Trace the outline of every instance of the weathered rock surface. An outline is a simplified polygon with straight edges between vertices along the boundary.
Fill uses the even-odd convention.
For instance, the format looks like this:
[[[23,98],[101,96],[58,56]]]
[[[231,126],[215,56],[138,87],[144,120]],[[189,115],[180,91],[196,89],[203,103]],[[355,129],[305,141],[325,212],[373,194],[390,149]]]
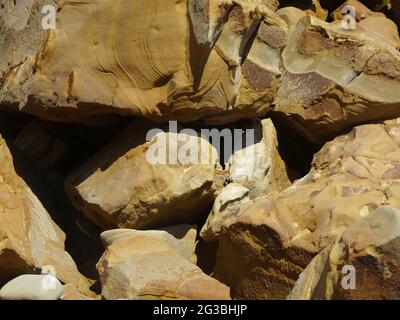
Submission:
[[[214,177],[220,171],[215,148],[207,141],[199,137],[182,133],[164,132],[159,132],[152,141],[146,141],[147,125],[133,123],[119,135],[107,146],[86,163],[70,174],[66,181],[66,190],[75,206],[95,223],[106,229],[117,227],[138,229],[159,227],[176,223],[191,223],[214,199],[215,186]],[[197,150],[196,159],[192,158],[193,162],[186,164],[182,164],[178,152],[182,154],[188,149]],[[165,151],[167,156],[165,164],[152,164],[150,158],[157,155],[157,148],[159,153]],[[175,155],[170,158],[171,153]]]
[[[327,291],[327,297],[334,299],[359,300],[380,299],[387,300],[400,299],[400,289],[399,285],[400,277],[400,210],[392,206],[382,206],[377,209],[366,217],[352,224],[342,235],[339,241],[332,250],[331,259],[332,271],[334,276],[329,277],[337,280],[336,284],[332,286],[332,292]],[[344,266],[350,266],[354,268],[354,288],[350,289],[343,288],[342,282],[346,283],[346,279],[343,279],[342,271]]]
[[[70,256],[64,249],[65,234],[53,221],[36,196],[15,171],[12,156],[5,141],[0,137],[0,236],[0,283],[4,283],[14,277],[27,272],[47,266],[54,267],[57,278],[66,283],[72,283],[84,292],[88,289],[89,283],[78,271],[74,262]]]
[[[207,220],[200,233],[200,235],[205,241],[210,242],[217,241],[222,225],[226,219],[238,213],[243,205],[250,201],[249,194],[249,190],[240,184],[234,183],[230,183],[222,190],[215,200],[212,210]]]
[[[254,204],[246,206],[235,216],[225,222],[220,237],[220,245],[215,273],[216,277],[231,287],[233,298],[286,298],[299,275],[315,255],[328,246],[350,225],[383,204],[389,204],[399,207],[400,177],[397,170],[400,166],[400,124],[398,119],[389,121],[383,124],[365,125],[357,127],[350,133],[339,137],[328,143],[315,155],[312,169],[309,174],[281,193],[273,193],[265,197],[257,199]]]
[[[376,209],[367,216],[357,221],[349,226],[334,245],[326,248],[317,255],[302,273],[294,288],[287,299],[347,299],[363,300],[370,299],[399,299],[399,246],[400,224],[400,210],[390,205],[384,205]]]
[[[37,114],[43,117],[62,121],[82,119],[92,116],[113,113],[144,116],[156,120],[175,119],[187,121],[203,118],[217,122],[226,122],[240,118],[266,114],[276,91],[280,48],[285,45],[286,27],[282,20],[273,13],[279,3],[275,0],[230,1],[226,0],[177,1],[173,0],[142,1],[120,0],[116,1],[106,0],[41,1],[24,0],[15,5],[10,1],[0,13],[2,32],[0,103],[4,106]],[[41,25],[44,17],[41,12],[43,5],[53,4],[57,9],[56,30],[44,30]]]
[[[400,55],[397,49],[399,45],[399,37],[394,23],[383,16],[372,14],[358,24],[355,30],[342,28],[342,21],[335,21],[331,23],[324,22],[314,17],[305,16],[289,28],[288,44],[285,48],[282,55],[282,72],[281,83],[275,100],[276,106],[274,111],[285,114],[295,128],[311,141],[319,144],[353,125],[374,120],[393,118],[399,115],[400,91],[399,69],[400,61]]]
[[[171,226],[164,229],[156,230],[145,230],[147,231],[128,229],[119,229],[109,230],[102,233],[101,236],[102,241],[105,247],[111,246],[114,241],[123,238],[129,238],[133,242],[137,238],[141,239],[143,236],[160,240],[165,242],[176,249],[179,254],[184,258],[193,263],[196,263],[195,248],[196,250],[196,240],[197,232],[195,226],[187,225],[180,225],[176,226]]]
[[[251,199],[264,196],[270,192],[275,191],[281,191],[290,185],[286,166],[280,155],[278,148],[278,142],[276,130],[271,119],[265,119],[260,121],[256,120],[253,125],[254,135],[254,144],[250,145],[235,152],[231,157],[229,161],[229,180],[234,183],[240,184],[249,190],[249,195]]]
[[[153,231],[140,231],[135,234],[131,234],[117,238],[108,245],[104,254],[97,265],[102,283],[102,296],[106,299],[230,299],[229,288],[208,276],[186,258],[180,255],[178,246],[179,240],[174,244],[164,236],[155,236]]]
[[[49,275],[22,275],[12,280],[3,286],[0,291],[0,300],[56,300],[62,296],[63,292],[63,287],[56,277]]]

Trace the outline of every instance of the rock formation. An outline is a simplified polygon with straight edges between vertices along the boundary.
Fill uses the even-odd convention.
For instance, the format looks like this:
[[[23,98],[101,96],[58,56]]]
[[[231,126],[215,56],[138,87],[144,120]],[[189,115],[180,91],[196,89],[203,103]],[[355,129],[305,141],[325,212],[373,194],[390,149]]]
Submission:
[[[286,298],[299,275],[316,254],[331,244],[349,225],[366,216],[376,208],[384,204],[399,206],[398,200],[400,188],[398,170],[400,163],[399,135],[400,123],[398,119],[388,121],[382,124],[374,124],[355,127],[352,132],[341,136],[328,143],[315,155],[310,173],[282,192],[275,192],[246,205],[238,214],[225,220],[219,237],[220,243],[215,273],[217,278],[230,285],[234,298]]]
[[[213,182],[217,180],[219,168],[217,153],[214,147],[205,139],[180,132],[158,132],[151,140],[146,141],[147,131],[153,129],[146,124],[140,125],[133,123],[117,136],[113,142],[69,175],[66,181],[66,190],[75,206],[96,224],[106,229],[115,227],[140,229],[158,227],[173,223],[190,223],[210,205],[214,199],[214,194],[218,186]],[[193,151],[194,158],[187,158],[180,155]]]
[[[272,299],[307,300],[400,299],[399,220],[400,210],[400,1],[381,0],[0,0],[0,300],[37,300]]]
[[[152,231],[142,231],[132,233],[128,232],[109,242],[104,254],[97,265],[100,274],[102,285],[102,296],[106,299],[149,299],[153,298],[162,299],[229,299],[229,288],[203,273],[200,269],[190,262],[190,256],[181,256],[180,242],[166,232],[156,234]]]

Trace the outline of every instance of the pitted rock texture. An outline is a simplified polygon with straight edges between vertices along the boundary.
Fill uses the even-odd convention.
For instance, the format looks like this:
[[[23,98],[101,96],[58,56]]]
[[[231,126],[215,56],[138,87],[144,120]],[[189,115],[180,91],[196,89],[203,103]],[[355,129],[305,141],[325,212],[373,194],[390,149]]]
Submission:
[[[367,26],[359,25],[356,30],[346,30],[342,28],[342,21],[335,21],[331,23],[326,23],[314,17],[304,16],[295,24],[290,27],[288,44],[282,55],[282,70],[281,84],[277,94],[275,111],[284,113],[293,124],[295,128],[311,141],[319,143],[336,135],[352,125],[374,120],[392,118],[398,116],[400,97],[398,93],[400,86],[399,75],[400,55],[397,49],[400,43],[397,30],[392,21],[380,16],[375,18],[390,21],[388,35],[385,31],[386,24],[383,22],[377,25],[378,31],[368,28],[369,19],[374,19],[374,15],[363,20]],[[371,20],[371,24],[377,23]]]
[[[398,173],[400,154],[400,124],[397,118],[381,124],[364,125],[355,128],[351,133],[343,135],[328,143],[315,155],[310,173],[287,189],[280,193],[273,193],[245,205],[239,213],[225,221],[220,234],[220,244],[215,274],[219,279],[231,287],[233,298],[286,298],[301,272],[316,254],[333,243],[338,236],[351,224],[364,217],[381,205],[388,204],[399,207],[400,177]]]

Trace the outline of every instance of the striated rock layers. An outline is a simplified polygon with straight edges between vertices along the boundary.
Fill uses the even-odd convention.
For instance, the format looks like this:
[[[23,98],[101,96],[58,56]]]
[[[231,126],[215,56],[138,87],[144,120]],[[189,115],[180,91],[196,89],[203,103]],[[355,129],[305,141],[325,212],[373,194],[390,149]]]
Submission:
[[[279,5],[276,0],[261,1],[199,0],[150,0],[145,2],[137,0],[94,0],[50,1],[57,9],[56,30],[44,30],[41,25],[43,17],[41,9],[48,1],[23,0],[15,6],[10,5],[1,12],[0,20],[2,24],[0,104],[40,115],[45,118],[59,120],[76,120],[108,113],[127,115],[138,115],[157,120],[174,119],[188,121],[203,118],[217,122],[225,122],[245,117],[262,116],[268,111],[276,93],[280,50],[286,43],[286,24],[272,12]]]

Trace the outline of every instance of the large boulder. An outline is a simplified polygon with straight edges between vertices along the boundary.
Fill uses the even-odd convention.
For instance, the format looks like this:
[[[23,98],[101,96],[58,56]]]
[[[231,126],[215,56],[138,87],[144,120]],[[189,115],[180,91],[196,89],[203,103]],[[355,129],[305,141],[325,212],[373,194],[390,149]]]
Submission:
[[[146,138],[148,131],[153,128],[147,124],[135,122],[124,130],[109,144],[76,170],[69,174],[65,182],[66,190],[75,207],[95,223],[104,229],[121,228],[133,228],[138,229],[159,227],[179,223],[193,223],[200,214],[211,204],[215,197],[214,192],[220,188],[218,175],[223,174],[218,162],[218,155],[215,148],[206,140],[200,137],[180,132],[159,131],[151,140]],[[187,151],[195,157],[186,158]]]
[[[74,261],[64,248],[65,234],[52,220],[49,214],[36,196],[15,170],[12,156],[5,140],[0,137],[0,264],[0,285],[21,274],[36,272],[41,269],[52,269],[58,279],[65,283],[72,283],[84,292],[88,292],[89,282],[78,271]]]
[[[299,132],[314,143],[323,143],[349,127],[369,121],[387,119],[399,116],[400,94],[400,55],[398,49],[400,45],[397,29],[393,22],[383,16],[372,14],[357,24],[355,29],[343,29],[341,19],[328,23],[311,16],[304,16],[298,20],[298,15],[290,15],[288,9],[280,15],[290,22],[288,41],[282,55],[282,72],[281,81],[275,101],[276,105],[273,111],[283,116]],[[292,11],[299,12],[294,7]]]
[[[316,256],[302,273],[288,298],[292,300],[327,299],[343,299],[350,300],[383,299],[387,300],[400,299],[400,290],[398,284],[400,280],[400,249],[399,245],[400,227],[400,210],[390,205],[385,205],[378,208],[365,217],[350,225],[338,239],[333,246],[328,246]]]
[[[177,239],[163,231],[137,231],[133,233],[128,232],[108,242],[106,250],[97,265],[99,271],[102,287],[102,296],[106,299],[132,299],[136,300],[157,299],[193,299],[198,300],[207,299],[230,299],[229,288],[216,280],[206,275],[190,261],[190,256],[181,256],[182,249],[186,245],[182,245],[181,240]]]
[[[384,204],[390,204],[399,208],[400,178],[400,120],[396,119],[380,124],[365,125],[357,127],[350,133],[343,135],[328,143],[315,155],[310,173],[287,189],[280,193],[274,193],[246,204],[239,213],[225,221],[221,231],[215,276],[231,287],[233,298],[286,298],[301,272],[309,264],[313,257],[335,241],[349,225],[366,216],[376,208]]]
[[[286,43],[286,24],[272,12],[279,6],[276,0],[233,1],[225,0],[152,0],[144,2],[140,0],[78,0],[66,1],[24,0],[16,2],[8,1],[0,14],[2,49],[0,55],[0,104],[6,107],[37,114],[45,118],[65,121],[83,119],[93,116],[108,114],[138,115],[157,120],[173,119],[188,121],[204,118],[218,122],[225,122],[240,118],[266,114],[277,90],[278,67],[280,50]],[[52,12],[56,15],[56,29],[43,29],[42,20],[51,28]],[[46,5],[52,5],[56,10],[49,10],[47,15],[42,14],[42,8]]]

